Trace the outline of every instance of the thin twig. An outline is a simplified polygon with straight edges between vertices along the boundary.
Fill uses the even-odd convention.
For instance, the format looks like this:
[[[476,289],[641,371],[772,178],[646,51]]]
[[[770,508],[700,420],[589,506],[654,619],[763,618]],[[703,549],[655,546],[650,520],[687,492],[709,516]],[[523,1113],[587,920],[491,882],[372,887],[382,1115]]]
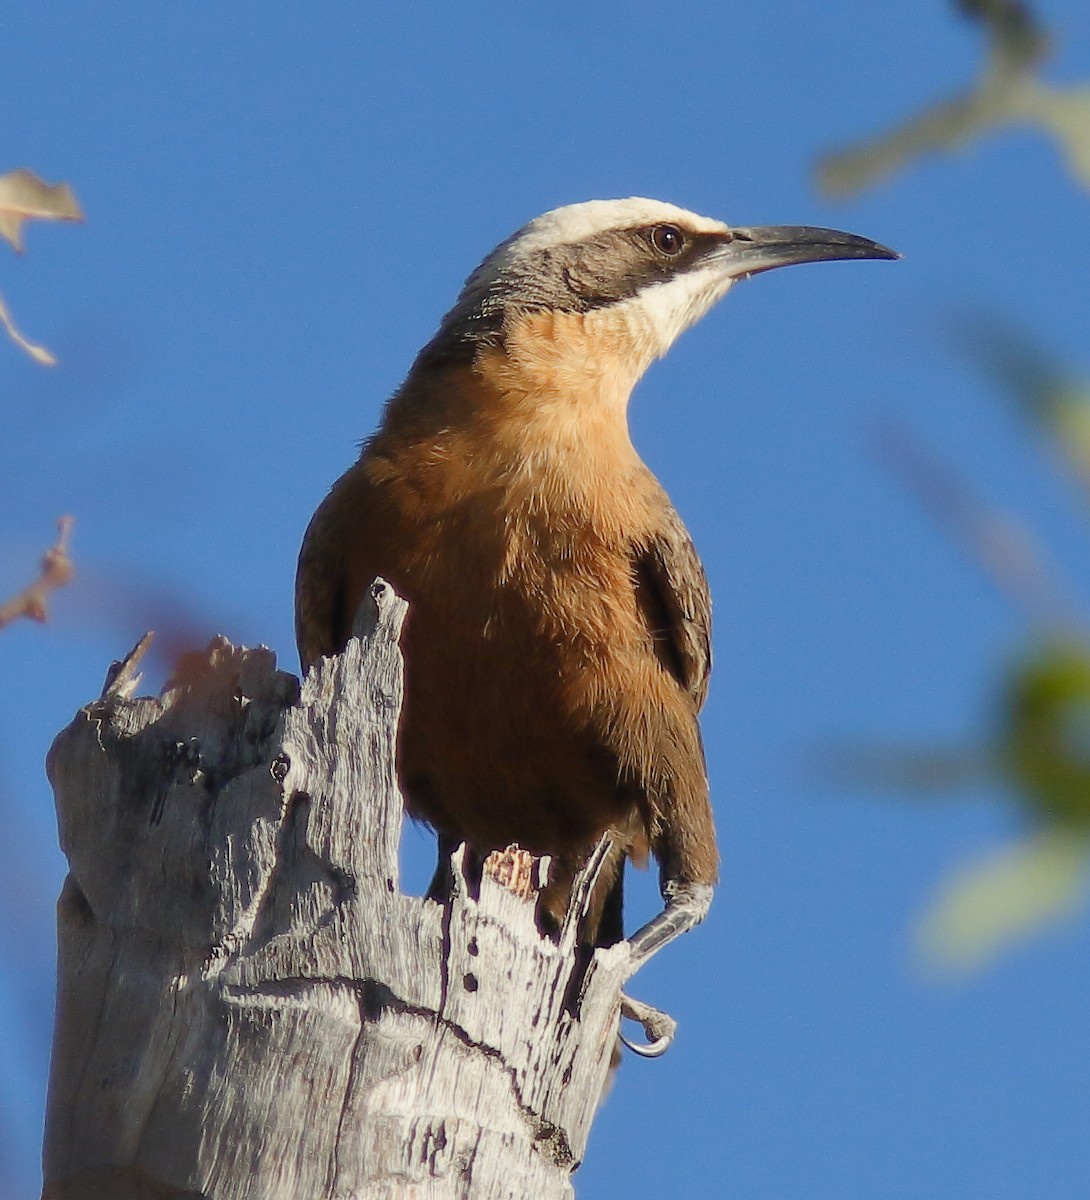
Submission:
[[[957,474],[900,423],[888,419],[875,428],[874,441],[881,456],[900,475],[927,513],[947,532],[1008,601],[1036,627],[1048,631],[1082,631],[1086,625],[1068,591],[1059,582],[1040,543],[1012,515],[978,500]]]
[[[51,591],[67,584],[74,574],[74,568],[68,553],[68,541],[74,520],[66,515],[58,520],[58,537],[56,542],[44,555],[41,564],[39,577],[19,593],[0,605],[0,630],[21,617],[43,623],[48,618],[47,602]]]

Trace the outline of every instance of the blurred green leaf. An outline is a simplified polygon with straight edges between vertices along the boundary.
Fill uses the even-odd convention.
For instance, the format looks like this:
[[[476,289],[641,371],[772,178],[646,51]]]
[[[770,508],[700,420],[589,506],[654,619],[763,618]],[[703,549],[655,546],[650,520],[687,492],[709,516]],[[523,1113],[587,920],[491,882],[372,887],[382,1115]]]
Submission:
[[[1090,86],[1055,88],[1042,83],[1037,83],[1027,89],[1021,100],[1021,114],[1028,123],[1037,125],[1044,132],[1054,137],[1065,157],[1069,171],[1085,187],[1090,188]]]
[[[1090,877],[1090,633],[1083,613],[1060,582],[1043,545],[1009,512],[980,500],[960,476],[904,428],[888,421],[876,432],[879,449],[927,510],[1046,641],[1037,642],[1007,673],[1000,691],[998,720],[987,751],[866,749],[831,757],[832,772],[844,783],[933,795],[992,778],[1016,798],[1027,823],[1025,838],[982,861],[953,871],[918,924],[919,947],[931,963],[961,970],[976,968],[1047,923],[1073,911],[1083,901]],[[1017,0],[953,0],[958,11],[980,26],[987,43],[977,81],[878,137],[826,156],[818,165],[819,184],[828,194],[846,196],[900,169],[927,153],[951,152],[1001,128],[1020,127],[1041,131],[1056,143],[1076,181],[1090,189],[1090,85],[1054,86],[1041,78],[1052,41],[1028,5]],[[1053,439],[1084,486],[1090,491],[1090,382],[1063,371],[1022,332],[978,319],[967,331],[979,359],[1014,399],[1026,416]]]
[[[954,871],[920,921],[917,940],[925,959],[938,966],[957,970],[974,970],[1045,925],[1073,912],[1084,900],[1090,873],[1090,650],[1082,643],[1053,641],[1036,647],[1011,673],[1004,689],[1003,708],[996,745],[996,763],[1028,816],[1032,831],[1025,839],[980,862]]]
[[[917,932],[918,948],[925,963],[939,969],[969,971],[978,968],[1046,924],[1074,912],[1083,901],[1090,872],[1090,841],[1084,832],[1061,826],[1042,830],[976,864],[953,873],[921,919]]]
[[[1003,720],[998,742],[998,758],[1009,780],[1034,820],[1044,824],[1060,823],[1066,828],[1090,831],[1090,650],[1077,642],[1059,642],[1043,645],[1013,672],[1006,689]]]
[[[977,83],[967,91],[933,105],[886,134],[822,156],[817,167],[818,186],[829,196],[846,197],[875,183],[930,152],[953,151],[998,128],[1023,125],[1038,128],[1056,140],[1072,174],[1084,186],[1090,189],[1090,86],[1055,87],[1039,79],[1036,73],[1048,55],[1049,39],[1026,5],[1009,0],[959,0],[957,8],[983,26],[988,40],[985,61]]]

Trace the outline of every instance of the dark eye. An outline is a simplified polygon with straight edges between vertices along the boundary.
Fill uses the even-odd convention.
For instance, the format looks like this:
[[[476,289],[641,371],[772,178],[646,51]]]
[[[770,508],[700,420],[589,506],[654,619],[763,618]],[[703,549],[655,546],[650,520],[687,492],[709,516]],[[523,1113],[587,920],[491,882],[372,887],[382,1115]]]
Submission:
[[[673,257],[679,254],[684,247],[684,236],[679,228],[670,224],[664,224],[653,228],[650,235],[653,246],[661,253],[669,257]]]

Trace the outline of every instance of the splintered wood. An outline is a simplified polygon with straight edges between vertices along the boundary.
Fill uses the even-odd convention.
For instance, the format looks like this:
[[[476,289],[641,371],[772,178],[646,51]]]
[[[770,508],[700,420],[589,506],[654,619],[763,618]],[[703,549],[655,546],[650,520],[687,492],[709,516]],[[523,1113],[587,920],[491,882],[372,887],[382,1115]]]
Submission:
[[[546,1200],[568,1197],[609,1069],[630,953],[625,943],[586,958],[577,953],[577,928],[593,875],[578,880],[571,916],[554,941],[538,932],[533,909],[542,865],[517,847],[491,857],[476,886],[460,848],[452,857],[453,893],[445,904],[400,894],[397,861],[402,812],[394,774],[394,744],[403,688],[397,639],[406,606],[380,582],[344,655],[321,661],[301,686],[263,649],[245,651],[218,639],[156,698],[134,697],[136,661],[113,670],[102,698],[83,709],[52,747],[49,764],[69,873],[59,905],[59,988],[44,1158],[46,1200],[196,1200],[341,1200],[386,1197]]]
[[[538,864],[546,860],[540,860],[513,843],[503,851],[494,851],[485,858],[483,871],[498,884],[525,901],[533,898],[546,881],[538,869]]]

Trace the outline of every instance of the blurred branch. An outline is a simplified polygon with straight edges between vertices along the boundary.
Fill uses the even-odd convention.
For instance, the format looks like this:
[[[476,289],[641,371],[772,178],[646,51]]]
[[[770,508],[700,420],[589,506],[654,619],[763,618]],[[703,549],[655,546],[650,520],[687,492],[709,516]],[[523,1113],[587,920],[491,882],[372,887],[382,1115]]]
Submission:
[[[917,939],[923,958],[933,966],[964,971],[978,968],[1015,943],[1074,910],[1083,901],[1090,872],[1090,653],[1086,625],[1044,563],[1043,552],[1034,538],[1007,514],[980,504],[959,478],[902,427],[886,424],[878,438],[884,455],[907,481],[919,500],[1004,594],[1047,638],[1007,674],[1000,699],[1001,719],[990,756],[996,776],[1012,789],[1029,823],[1029,832],[1018,842],[982,860],[953,869],[918,924]],[[1020,370],[1011,385],[1047,404],[1034,390],[1043,385],[1038,362],[1018,357],[1018,349],[1008,346]]]
[[[823,779],[831,785],[847,789],[874,789],[907,793],[920,797],[948,799],[951,792],[979,786],[994,781],[996,773],[995,755],[990,748],[966,746],[870,744],[841,742],[825,746],[817,757],[816,766]]]
[[[1085,626],[1082,617],[1044,562],[1044,552],[1030,532],[1008,514],[980,503],[950,468],[900,424],[887,420],[877,429],[875,440],[882,457],[899,473],[923,507],[952,537],[1007,599],[1035,625],[1043,629],[1079,630]]]
[[[829,196],[846,197],[888,176],[927,153],[955,150],[1002,126],[1027,125],[1042,130],[1056,141],[1076,179],[1090,189],[1090,86],[1056,87],[1041,80],[1037,74],[1049,55],[1051,41],[1027,5],[1014,0],[954,0],[961,13],[982,26],[987,40],[985,60],[977,83],[968,90],[936,104],[883,135],[823,156],[817,166],[818,186]]]
[[[83,213],[71,188],[67,183],[48,184],[28,170],[21,168],[0,176],[0,237],[8,241],[17,253],[23,253],[22,225],[29,219],[82,221]],[[55,365],[56,359],[47,349],[28,340],[15,327],[5,302],[0,297],[0,322],[14,342],[43,365]]]
[[[1056,443],[1069,468],[1083,487],[1090,492],[1090,379],[1080,378],[1056,365],[1049,355],[1022,330],[998,319],[977,315],[963,324],[964,338],[972,355],[997,383],[1009,393],[1024,416],[1047,433]]]
[[[875,433],[880,454],[905,482],[922,507],[1028,622],[1039,640],[1005,672],[996,700],[996,727],[982,750],[861,748],[832,761],[845,782],[933,795],[991,778],[1016,802],[1025,829],[1020,839],[976,861],[952,868],[917,925],[918,946],[929,964],[962,970],[978,968],[1046,924],[1072,912],[1085,898],[1090,877],[1090,628],[1035,535],[1009,513],[980,501],[955,471],[903,426],[887,421]],[[1053,42],[1029,5],[1018,0],[954,0],[957,11],[980,28],[986,45],[976,81],[875,138],[824,156],[817,167],[818,183],[828,195],[846,196],[889,176],[927,154],[952,152],[1000,128],[1030,127],[1055,142],[1077,182],[1090,189],[1090,85],[1053,87],[1042,78]],[[1021,331],[981,318],[963,326],[964,338],[976,358],[1011,396],[1025,416],[1053,439],[1082,486],[1090,491],[1090,383],[1061,370]]]
[[[73,524],[73,518],[65,516],[58,521],[58,539],[43,557],[38,578],[15,596],[0,605],[0,630],[21,617],[44,623],[47,618],[47,601],[51,592],[69,582],[75,572],[68,554],[68,541]]]

